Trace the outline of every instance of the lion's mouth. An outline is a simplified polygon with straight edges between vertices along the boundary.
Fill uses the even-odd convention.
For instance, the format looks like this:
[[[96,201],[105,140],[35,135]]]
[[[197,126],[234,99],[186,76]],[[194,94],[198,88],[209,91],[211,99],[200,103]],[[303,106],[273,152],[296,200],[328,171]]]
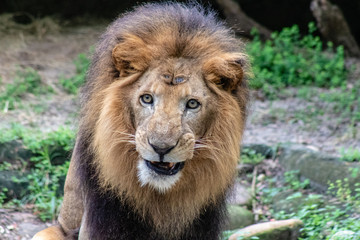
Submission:
[[[180,162],[176,163],[170,162],[161,162],[149,161],[145,160],[147,167],[154,171],[158,174],[163,175],[174,175],[180,171],[181,170],[182,170],[185,164],[185,162]]]

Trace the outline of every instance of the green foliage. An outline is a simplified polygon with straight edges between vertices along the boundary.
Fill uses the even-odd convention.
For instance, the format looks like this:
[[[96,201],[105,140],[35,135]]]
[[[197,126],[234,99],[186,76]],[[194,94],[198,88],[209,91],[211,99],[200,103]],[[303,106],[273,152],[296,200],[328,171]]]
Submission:
[[[4,162],[0,164],[0,171],[8,170],[11,169],[12,164],[5,161]]]
[[[314,23],[309,23],[309,34],[303,37],[300,36],[299,28],[295,25],[289,28],[285,28],[280,32],[275,32],[271,35],[271,39],[262,44],[256,29],[252,33],[254,36],[254,40],[248,44],[248,54],[253,57],[252,62],[254,77],[250,82],[250,86],[255,89],[261,89],[269,96],[273,95],[283,88],[289,86],[298,86],[309,85],[321,87],[336,87],[341,86],[346,78],[347,73],[344,62],[344,50],[341,45],[334,50],[330,42],[325,50],[319,37],[312,35],[316,29]]]
[[[323,93],[319,95],[321,101],[329,102],[333,104],[333,111],[342,118],[346,118],[350,120],[351,125],[355,125],[355,123],[360,121],[360,82],[358,79],[353,86],[349,87],[343,87],[334,91],[327,93]]]
[[[284,173],[284,178],[287,188],[290,189],[296,190],[305,189],[310,186],[310,180],[308,179],[306,179],[302,181],[300,181],[299,176],[299,170],[292,170],[294,171],[289,171]]]
[[[6,85],[4,90],[0,94],[0,108],[6,110],[10,110],[16,108],[26,94],[32,94],[36,95],[43,94],[54,90],[50,87],[46,87],[42,84],[40,75],[33,69],[29,68],[25,68],[27,69],[18,72],[16,78],[14,79],[14,83]],[[0,83],[1,85],[1,78]]]
[[[76,67],[76,75],[70,78],[66,78],[60,79],[60,83],[67,92],[73,94],[77,94],[78,90],[83,84],[85,81],[87,70],[89,66],[90,62],[89,58],[84,54],[79,54],[77,58],[74,62],[74,63]]]
[[[221,240],[228,240],[230,236],[236,232],[238,230],[226,230],[228,231],[223,231],[221,238]],[[243,239],[250,240],[260,240],[260,238],[256,236],[253,236],[249,238],[250,237],[241,237],[241,236],[236,239],[238,240],[245,240]]]
[[[340,151],[340,155],[341,155],[340,159],[343,161],[354,162],[360,162],[360,150],[355,148],[350,147],[347,149],[341,148]]]
[[[0,129],[1,133],[0,138],[0,143],[9,142],[13,140],[17,140],[22,139],[27,137],[25,136],[31,135],[33,132],[29,129],[27,129],[22,125],[18,123],[14,122],[7,128]]]
[[[230,236],[236,232],[236,230],[227,230],[222,232],[221,240],[227,240]]]
[[[14,129],[10,129],[7,131],[2,130],[7,137],[4,139],[19,139],[23,141],[25,147],[31,150],[34,156],[30,159],[32,167],[29,174],[19,179],[13,179],[14,181],[21,182],[25,182],[29,184],[28,189],[28,194],[22,199],[20,199],[20,203],[34,203],[36,212],[42,220],[51,220],[55,219],[62,201],[61,191],[69,165],[70,150],[72,149],[75,136],[73,131],[68,128],[61,128],[56,131],[45,134],[39,132],[29,131],[25,128],[18,125],[14,125]],[[52,164],[52,150],[55,148],[60,148],[68,152],[68,159],[60,164]]]
[[[255,153],[257,152],[251,149],[245,148],[241,150],[241,159],[240,157],[241,162],[247,164],[251,164],[255,165],[261,163],[265,158],[262,154],[258,153]]]
[[[336,180],[336,182],[334,183],[329,183],[329,185],[328,192],[331,194],[336,196],[338,200],[351,206],[354,206],[360,210],[360,183],[356,183],[354,191],[351,190],[348,179],[346,177],[344,180],[340,179]]]
[[[2,207],[2,206],[5,201],[7,197],[6,194],[8,191],[9,190],[5,187],[3,187],[0,192],[0,207]]]
[[[293,218],[297,218],[303,221],[304,226],[301,230],[301,235],[300,240],[328,240],[337,232],[344,230],[350,230],[355,232],[358,237],[360,234],[360,221],[358,217],[360,204],[360,190],[359,185],[353,193],[350,189],[347,180],[338,180],[335,184],[330,184],[329,191],[331,193],[340,201],[336,204],[329,204],[325,197],[321,195],[310,194],[302,201],[298,201],[297,211],[289,213],[282,211],[274,213],[272,217],[279,220]],[[289,201],[303,197],[305,195],[298,191],[308,187],[308,181],[299,182],[298,177],[298,170],[284,173],[285,185],[283,186],[275,186],[271,183],[277,181],[274,179],[269,179],[270,185],[262,190],[263,195],[261,201],[268,204],[271,203],[275,196],[279,193],[287,189],[291,189],[297,191],[284,200]]]

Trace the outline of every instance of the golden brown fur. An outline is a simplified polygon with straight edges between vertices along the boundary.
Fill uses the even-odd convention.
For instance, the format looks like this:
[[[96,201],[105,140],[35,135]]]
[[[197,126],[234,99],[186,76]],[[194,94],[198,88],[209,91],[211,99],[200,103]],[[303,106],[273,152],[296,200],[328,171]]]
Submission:
[[[234,178],[245,120],[248,94],[246,83],[248,72],[248,61],[239,41],[234,38],[231,32],[220,24],[216,23],[211,13],[205,14],[201,8],[195,5],[187,7],[179,4],[158,4],[139,7],[136,12],[125,15],[108,28],[96,50],[82,98],[82,114],[77,146],[85,141],[89,146],[88,150],[93,158],[90,162],[84,162],[81,158],[81,154],[74,154],[72,161],[73,173],[68,175],[67,186],[72,191],[81,192],[74,198],[74,192],[66,193],[60,220],[63,229],[67,229],[69,225],[80,225],[79,219],[74,220],[70,219],[74,212],[71,202],[78,206],[82,201],[84,192],[79,189],[84,184],[74,176],[74,172],[84,164],[93,164],[102,191],[112,191],[120,204],[127,202],[144,219],[150,222],[159,233],[175,239],[207,206],[223,199]],[[180,179],[173,187],[162,193],[147,185],[143,186],[139,183],[137,164],[141,157],[137,149],[135,137],[139,123],[139,114],[134,107],[134,97],[141,82],[167,93],[167,97],[184,94],[185,86],[190,86],[191,79],[196,79],[197,88],[206,88],[209,108],[200,122],[190,121],[194,135],[193,139],[181,140],[192,147],[191,159],[187,159]],[[160,80],[152,74],[157,71],[161,73],[168,72],[173,76],[179,73],[190,77],[189,82],[175,86],[154,84]],[[195,25],[204,14],[209,22],[207,26]],[[166,108],[160,118],[171,115],[175,106]],[[184,16],[193,18],[194,26],[187,24]],[[173,136],[179,128],[175,128],[166,134]],[[190,16],[185,12],[189,9],[197,14]],[[84,209],[80,208],[78,214],[83,215],[85,204]],[[161,90],[162,87],[177,90]],[[150,20],[148,12],[152,13]],[[76,186],[75,190],[70,186]]]

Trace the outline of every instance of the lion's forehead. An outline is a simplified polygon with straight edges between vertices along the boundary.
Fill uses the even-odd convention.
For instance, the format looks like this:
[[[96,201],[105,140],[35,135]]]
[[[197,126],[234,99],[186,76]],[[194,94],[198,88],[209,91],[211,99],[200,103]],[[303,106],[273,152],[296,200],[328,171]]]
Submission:
[[[193,94],[195,89],[193,89],[190,83],[186,83],[181,85],[174,85],[168,84],[162,81],[156,81],[151,84],[150,91],[156,95],[165,97],[167,96],[171,98],[184,98],[188,96]]]

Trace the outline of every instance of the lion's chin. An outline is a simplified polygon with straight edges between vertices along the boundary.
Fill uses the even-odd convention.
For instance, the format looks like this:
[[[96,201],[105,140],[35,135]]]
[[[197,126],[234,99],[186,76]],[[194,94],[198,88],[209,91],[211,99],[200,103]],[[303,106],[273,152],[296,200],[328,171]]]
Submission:
[[[142,159],[140,159],[137,166],[138,172],[138,178],[142,187],[147,186],[151,187],[161,193],[164,193],[174,186],[181,176],[181,172],[186,162],[173,163],[169,163],[153,162]]]

